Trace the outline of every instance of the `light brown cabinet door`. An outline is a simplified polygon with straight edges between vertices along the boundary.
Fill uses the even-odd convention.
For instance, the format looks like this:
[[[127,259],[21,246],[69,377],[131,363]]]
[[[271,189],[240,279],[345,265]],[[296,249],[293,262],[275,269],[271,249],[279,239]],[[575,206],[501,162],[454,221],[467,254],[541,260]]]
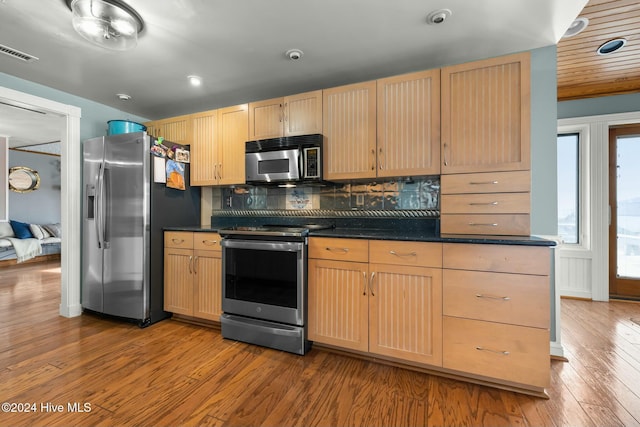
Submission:
[[[192,115],[193,140],[191,146],[190,173],[191,181],[191,185],[197,186],[210,185],[215,185],[218,179],[217,175],[218,153],[219,145],[216,140],[216,135],[218,124],[218,119],[217,110],[214,110]]]
[[[396,265],[370,264],[369,268],[371,272],[369,299],[369,352],[442,367],[442,270],[435,268],[412,267]]]
[[[165,248],[164,253],[164,310],[174,313],[193,316],[193,250],[187,249]]]
[[[385,177],[416,175],[440,175],[440,69],[426,71],[381,79],[377,81],[377,148],[378,176]]]
[[[273,99],[249,103],[249,110],[248,114],[249,120],[249,140],[257,140],[271,138],[277,138],[283,136],[284,124],[283,97]]]
[[[323,90],[323,116],[324,154],[324,177],[328,180],[338,180],[376,177],[376,81],[355,84]]]
[[[156,137],[163,137],[166,141],[184,145],[190,145],[192,141],[191,115],[184,115],[158,120],[152,122],[152,131],[149,130],[149,124],[146,132]]]
[[[441,170],[443,174],[454,173],[517,170],[528,170],[530,166],[530,53],[523,53],[446,67],[441,70],[441,91],[442,161]]]
[[[194,307],[193,316],[198,318],[219,321],[222,310],[221,305],[221,299],[222,292],[221,288],[222,274],[221,251],[197,250],[194,253],[194,295],[193,293]]]
[[[241,184],[245,184],[245,143],[248,139],[248,104],[242,104],[240,105],[224,108],[218,110],[219,129],[218,140],[220,145],[219,177],[218,184],[222,185]]]
[[[283,107],[284,114],[283,118],[284,128],[284,136],[290,136],[312,134],[321,134],[323,125],[322,98],[322,91],[318,90],[285,97]]]
[[[368,310],[367,263],[361,263],[314,259],[308,259],[308,328],[309,340],[345,348],[362,351],[368,351]]]

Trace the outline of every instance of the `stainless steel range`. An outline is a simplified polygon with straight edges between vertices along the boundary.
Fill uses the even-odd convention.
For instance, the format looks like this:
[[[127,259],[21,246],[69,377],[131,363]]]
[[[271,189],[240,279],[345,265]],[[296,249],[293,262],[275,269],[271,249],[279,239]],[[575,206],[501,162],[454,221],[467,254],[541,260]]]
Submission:
[[[307,312],[307,242],[310,227],[261,226],[259,227],[236,227],[218,230],[222,237],[222,264],[223,272],[221,329],[223,337],[286,351],[302,355],[308,351],[311,345],[307,338],[306,328]]]

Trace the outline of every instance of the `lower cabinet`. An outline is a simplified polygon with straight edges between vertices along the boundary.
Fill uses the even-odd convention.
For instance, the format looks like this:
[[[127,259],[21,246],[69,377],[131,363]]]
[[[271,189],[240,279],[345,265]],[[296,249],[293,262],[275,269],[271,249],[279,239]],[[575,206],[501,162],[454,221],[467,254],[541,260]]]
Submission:
[[[551,252],[548,247],[487,244],[405,242],[313,237],[309,239],[308,326],[309,339],[317,343],[348,350],[363,352],[442,371],[472,380],[541,395],[550,380],[550,283],[549,279]]]
[[[309,300],[308,321],[309,339],[316,342],[395,358],[403,360],[441,366],[442,362],[441,308],[442,282],[441,269],[415,266],[425,244],[414,242],[387,242],[347,239],[311,238],[309,252]],[[441,263],[441,243],[429,243],[430,249],[439,255],[431,262],[437,266]],[[386,259],[377,255],[386,251],[391,258]]]
[[[165,232],[164,244],[164,309],[172,313],[202,319],[219,321],[221,311],[221,285],[222,273],[220,237],[217,233],[201,232]]]
[[[549,276],[551,256],[550,250],[546,247],[469,244],[445,244],[443,246],[443,315],[443,367],[476,375],[543,389],[549,385],[550,375],[549,343],[550,339],[550,281]]]

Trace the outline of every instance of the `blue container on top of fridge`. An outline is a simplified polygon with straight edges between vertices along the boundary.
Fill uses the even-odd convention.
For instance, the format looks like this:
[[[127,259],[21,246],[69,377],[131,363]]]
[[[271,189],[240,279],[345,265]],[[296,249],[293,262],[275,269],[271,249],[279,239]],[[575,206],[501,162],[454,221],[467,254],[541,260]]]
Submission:
[[[108,135],[115,135],[119,134],[146,131],[147,127],[141,124],[132,121],[122,120],[109,120],[108,123]]]

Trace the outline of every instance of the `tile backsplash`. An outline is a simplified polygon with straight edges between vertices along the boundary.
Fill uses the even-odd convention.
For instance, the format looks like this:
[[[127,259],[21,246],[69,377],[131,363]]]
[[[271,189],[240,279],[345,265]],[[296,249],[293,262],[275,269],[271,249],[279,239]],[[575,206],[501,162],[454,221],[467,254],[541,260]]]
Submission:
[[[249,210],[253,209],[286,210],[320,209],[327,210],[410,210],[439,209],[440,176],[414,178],[410,180],[404,179],[339,184],[334,183],[321,187],[313,186],[290,188],[282,188],[270,186],[246,186],[231,188],[212,188],[212,210]]]

